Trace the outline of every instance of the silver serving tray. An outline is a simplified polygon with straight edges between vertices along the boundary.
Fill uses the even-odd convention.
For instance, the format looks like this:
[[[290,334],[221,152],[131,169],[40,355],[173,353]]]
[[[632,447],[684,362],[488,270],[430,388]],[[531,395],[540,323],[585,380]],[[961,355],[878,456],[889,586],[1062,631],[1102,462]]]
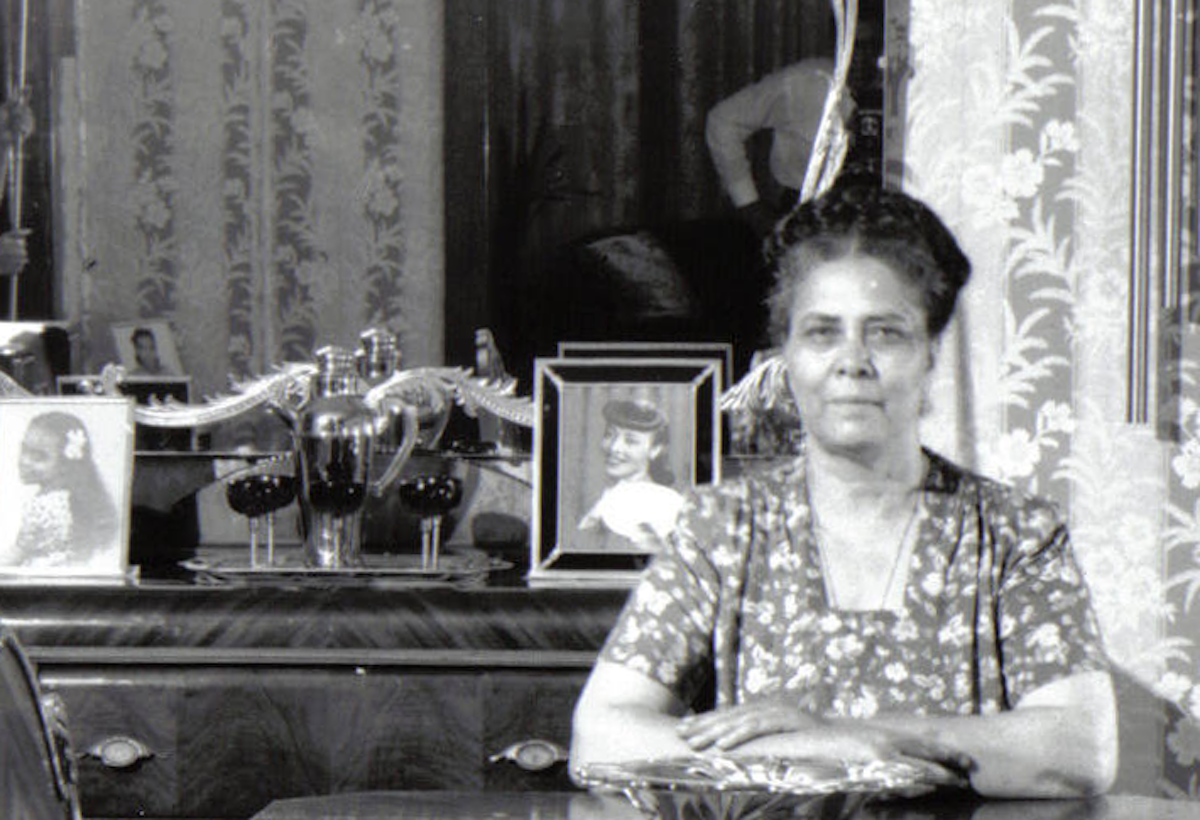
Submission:
[[[512,567],[509,563],[479,550],[465,547],[444,549],[436,567],[422,567],[420,556],[415,554],[366,553],[360,566],[336,568],[316,568],[303,566],[299,549],[276,546],[275,564],[268,566],[250,566],[248,548],[208,550],[202,548],[198,556],[180,562],[180,566],[192,573],[197,583],[238,584],[292,582],[301,583],[392,584],[410,582],[484,582],[489,572]],[[260,553],[265,555],[265,547],[260,546]]]

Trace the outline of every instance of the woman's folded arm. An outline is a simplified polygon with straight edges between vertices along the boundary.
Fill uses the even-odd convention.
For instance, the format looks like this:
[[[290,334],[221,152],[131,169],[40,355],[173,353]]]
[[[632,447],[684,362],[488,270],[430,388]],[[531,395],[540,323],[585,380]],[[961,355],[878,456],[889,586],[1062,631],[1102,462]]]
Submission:
[[[572,748],[572,768],[593,761],[611,762],[705,753],[771,755],[841,759],[886,758],[901,755],[930,760],[964,772],[977,793],[995,797],[1070,797],[1103,793],[1112,785],[1117,765],[1116,707],[1110,678],[1106,672],[1085,672],[1066,677],[1029,692],[1013,710],[990,715],[927,717],[891,713],[867,719],[816,717],[781,699],[755,702],[727,709],[682,717],[684,707],[668,688],[634,670],[601,661],[577,706]]]

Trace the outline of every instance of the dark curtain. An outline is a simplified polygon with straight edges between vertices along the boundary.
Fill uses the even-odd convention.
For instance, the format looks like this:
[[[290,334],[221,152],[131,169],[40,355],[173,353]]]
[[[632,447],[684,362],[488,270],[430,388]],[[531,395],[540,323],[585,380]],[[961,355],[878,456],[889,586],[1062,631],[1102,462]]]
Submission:
[[[486,5],[487,56],[486,180],[494,326],[524,366],[533,355],[547,355],[551,339],[532,339],[528,336],[571,335],[573,319],[565,315],[557,327],[544,314],[562,307],[544,296],[547,280],[564,277],[561,250],[582,237],[635,227],[680,225],[731,216],[704,144],[704,120],[709,108],[726,95],[776,69],[806,56],[833,56],[834,24],[828,0],[491,0]]]
[[[489,196],[497,222],[534,252],[597,229],[704,217],[724,213],[725,206],[704,143],[704,118],[709,108],[727,94],[781,66],[812,55],[832,56],[833,26],[828,0],[655,0],[493,0],[489,5],[489,98],[488,102]]]
[[[30,232],[26,240],[30,261],[19,277],[15,311],[11,303],[11,282],[0,277],[0,317],[7,319],[11,316],[24,320],[65,318],[57,314],[57,298],[54,286],[54,214],[52,170],[55,96],[53,86],[60,58],[74,54],[73,14],[71,0],[42,0],[27,3],[25,70],[26,93],[35,121],[34,131],[24,142],[21,158],[22,194],[20,226]],[[0,36],[4,45],[0,52],[0,75],[5,79],[0,94],[5,101],[16,95],[19,65],[22,4],[20,0],[0,0]],[[0,230],[8,230],[13,221],[13,188],[9,184],[0,197]]]

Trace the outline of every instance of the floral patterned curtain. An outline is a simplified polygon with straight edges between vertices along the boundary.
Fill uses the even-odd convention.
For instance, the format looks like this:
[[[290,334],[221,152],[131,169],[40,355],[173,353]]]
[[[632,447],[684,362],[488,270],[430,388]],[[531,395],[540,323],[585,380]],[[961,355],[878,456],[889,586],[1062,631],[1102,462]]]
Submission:
[[[73,74],[60,82],[67,224],[63,303],[68,317],[80,322],[86,367],[94,369],[115,358],[109,323],[155,317],[170,320],[185,366],[203,393],[225,389],[227,378],[259,373],[275,362],[308,359],[314,347],[332,343],[352,345],[367,326],[383,326],[399,334],[406,363],[440,363],[442,347],[441,3],[428,0],[77,0],[78,53]]]
[[[1159,439],[1154,428],[1125,421],[1130,253],[1134,5],[1124,0],[1065,0],[1030,4],[1014,0],[913,0],[896,23],[909,26],[913,71],[907,91],[905,188],[929,200],[953,225],[975,265],[958,326],[943,350],[928,439],[936,448],[1029,490],[1053,497],[1068,511],[1076,549],[1094,593],[1110,653],[1119,666],[1162,698],[1161,709],[1123,738],[1124,766],[1144,769],[1164,793],[1197,795],[1200,749],[1200,610],[1194,598],[1200,551],[1200,429],[1194,383],[1184,398],[1186,436],[1177,442]]]

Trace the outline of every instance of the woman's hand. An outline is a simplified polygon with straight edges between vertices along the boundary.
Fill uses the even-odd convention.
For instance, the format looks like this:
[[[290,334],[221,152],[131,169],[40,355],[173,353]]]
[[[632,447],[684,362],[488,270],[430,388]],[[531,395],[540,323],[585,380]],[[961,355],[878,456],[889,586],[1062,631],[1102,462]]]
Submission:
[[[964,773],[974,768],[974,759],[961,751],[933,739],[876,724],[868,720],[826,719],[806,713],[794,703],[782,700],[764,700],[682,718],[677,727],[678,734],[695,752],[736,750],[751,753],[787,754],[840,759],[864,760],[909,757],[933,762]]]
[[[727,750],[761,737],[777,734],[807,730],[822,725],[824,721],[801,710],[795,703],[780,699],[768,699],[689,716],[680,720],[677,731],[680,737],[694,750],[701,751],[712,748]]]

